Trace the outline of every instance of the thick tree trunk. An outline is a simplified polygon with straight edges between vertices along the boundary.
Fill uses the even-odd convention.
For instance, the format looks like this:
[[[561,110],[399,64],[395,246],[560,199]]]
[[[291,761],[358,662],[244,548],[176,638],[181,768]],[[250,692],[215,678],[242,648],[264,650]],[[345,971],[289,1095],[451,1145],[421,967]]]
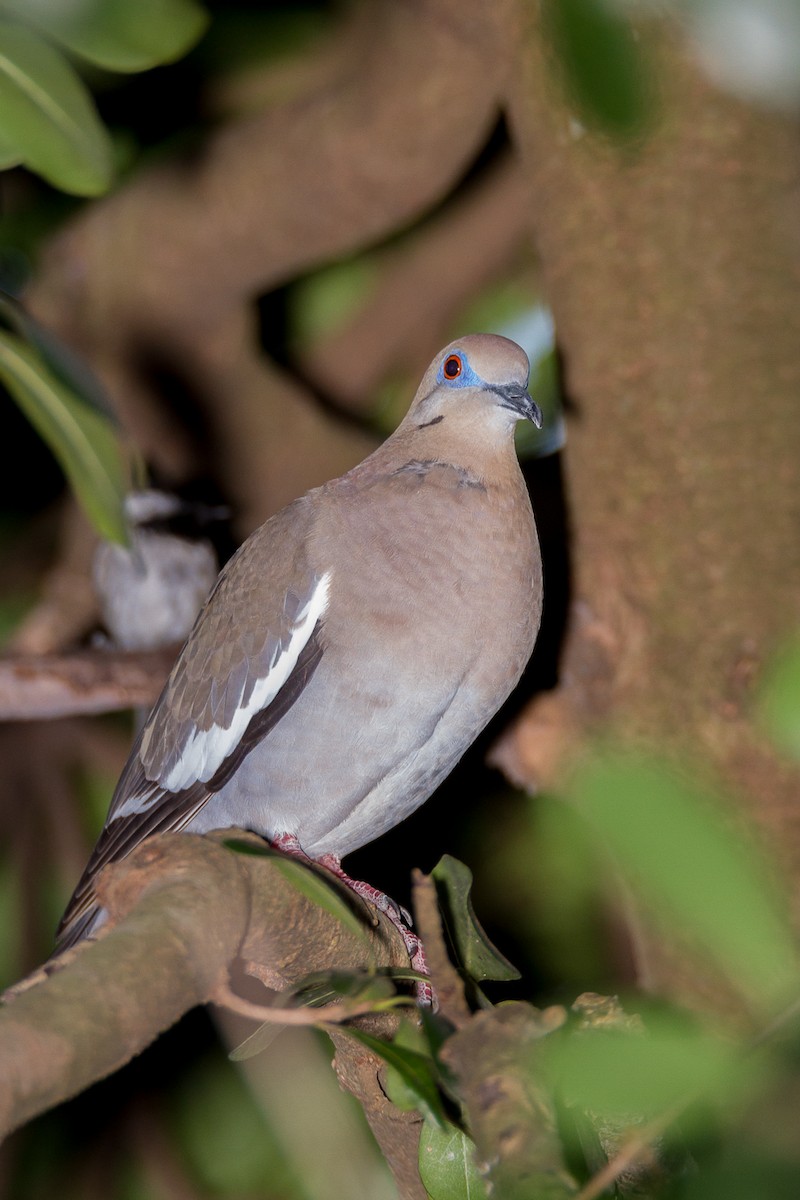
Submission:
[[[797,124],[775,113],[759,112],[717,91],[696,70],[677,30],[652,22],[640,28],[640,50],[650,58],[660,91],[656,121],[643,143],[623,150],[581,129],[537,16],[539,5],[516,6],[518,59],[511,119],[530,187],[530,210],[574,403],[566,459],[573,532],[574,616],[565,652],[560,720],[583,729],[609,720],[627,736],[656,738],[680,757],[707,757],[773,832],[793,871],[800,914],[800,816],[796,777],[774,758],[753,726],[752,684],[764,659],[797,623],[800,597],[800,420],[800,230],[797,219],[800,149]],[[516,731],[517,771],[532,778],[539,767],[535,708]]]

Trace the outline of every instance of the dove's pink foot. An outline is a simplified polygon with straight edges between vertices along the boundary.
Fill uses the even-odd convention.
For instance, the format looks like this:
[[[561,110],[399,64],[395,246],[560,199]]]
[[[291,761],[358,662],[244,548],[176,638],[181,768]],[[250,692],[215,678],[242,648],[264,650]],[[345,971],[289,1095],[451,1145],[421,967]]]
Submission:
[[[280,833],[270,843],[275,849],[308,863],[319,863],[359,896],[385,914],[400,932],[408,952],[412,969],[427,976],[428,970],[422,941],[409,927],[412,921],[410,914],[387,895],[366,882],[352,879],[343,869],[339,858],[333,854],[325,854],[315,861],[305,852],[296,836],[288,833]],[[427,1007],[435,1007],[435,998],[433,988],[429,981],[416,981],[415,987],[418,1004]]]

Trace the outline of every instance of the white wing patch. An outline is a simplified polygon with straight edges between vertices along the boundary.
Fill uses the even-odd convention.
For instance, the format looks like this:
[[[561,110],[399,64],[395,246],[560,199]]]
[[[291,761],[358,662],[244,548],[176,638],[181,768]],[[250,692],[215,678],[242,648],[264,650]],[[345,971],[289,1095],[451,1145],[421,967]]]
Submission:
[[[297,617],[289,639],[275,656],[266,674],[257,680],[247,703],[237,707],[229,727],[213,725],[207,730],[195,729],[187,741],[180,757],[168,774],[159,779],[160,786],[173,793],[181,791],[196,783],[209,781],[238,744],[254,715],[268,707],[293,672],[302,651],[328,607],[331,572],[326,572],[318,581],[309,599]],[[159,798],[158,792],[143,804],[141,795],[131,795],[115,814],[114,818],[145,810]]]
[[[208,782],[236,747],[254,715],[268,707],[291,674],[316,625],[327,610],[331,573],[327,573],[321,577],[307,603],[298,615],[289,640],[277,655],[265,676],[257,681],[246,705],[237,707],[231,725],[226,728],[214,725],[205,731],[195,730],[188,741],[180,758],[166,777],[160,781],[168,791],[177,792],[198,781]]]

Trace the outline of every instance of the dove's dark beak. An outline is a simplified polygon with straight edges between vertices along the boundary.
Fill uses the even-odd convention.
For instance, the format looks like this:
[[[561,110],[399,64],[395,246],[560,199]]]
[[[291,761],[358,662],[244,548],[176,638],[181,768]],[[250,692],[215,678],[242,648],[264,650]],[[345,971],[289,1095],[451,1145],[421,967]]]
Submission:
[[[510,384],[492,389],[501,397],[502,406],[516,413],[523,419],[530,420],[538,429],[542,428],[543,420],[542,411],[526,389],[517,384]]]

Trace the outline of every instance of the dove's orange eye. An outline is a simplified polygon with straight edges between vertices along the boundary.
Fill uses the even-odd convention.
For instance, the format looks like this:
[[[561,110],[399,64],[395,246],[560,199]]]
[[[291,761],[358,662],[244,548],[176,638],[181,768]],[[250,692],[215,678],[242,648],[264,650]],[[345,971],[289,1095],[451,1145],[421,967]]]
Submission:
[[[446,379],[451,380],[458,378],[462,371],[462,359],[457,355],[453,354],[446,359],[443,368],[443,373]]]

